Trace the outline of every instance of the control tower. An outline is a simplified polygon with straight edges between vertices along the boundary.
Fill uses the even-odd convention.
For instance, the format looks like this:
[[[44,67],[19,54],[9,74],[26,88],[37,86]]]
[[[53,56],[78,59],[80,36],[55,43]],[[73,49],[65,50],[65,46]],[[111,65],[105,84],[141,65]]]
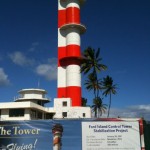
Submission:
[[[58,98],[70,98],[72,102],[72,107],[77,106],[81,106],[81,75],[80,68],[81,62],[80,41],[80,35],[84,33],[86,30],[85,26],[80,23],[80,7],[84,2],[84,0],[58,0],[58,80],[58,93]]]

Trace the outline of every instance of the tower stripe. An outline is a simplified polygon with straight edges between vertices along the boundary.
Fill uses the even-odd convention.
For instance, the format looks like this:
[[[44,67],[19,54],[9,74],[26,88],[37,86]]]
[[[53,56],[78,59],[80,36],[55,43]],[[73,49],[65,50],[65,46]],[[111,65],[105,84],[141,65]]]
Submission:
[[[81,106],[81,75],[80,68],[81,60],[79,59],[81,55],[80,48],[80,39],[81,27],[84,31],[84,27],[80,24],[80,2],[82,2],[82,0],[69,0],[71,1],[65,0],[58,0],[58,51],[58,97],[60,98],[64,97],[69,98],[71,98],[72,102],[72,106]]]
[[[66,9],[66,15],[67,13],[66,19],[66,23],[78,23],[79,25],[80,21],[80,9],[75,7],[70,7]]]

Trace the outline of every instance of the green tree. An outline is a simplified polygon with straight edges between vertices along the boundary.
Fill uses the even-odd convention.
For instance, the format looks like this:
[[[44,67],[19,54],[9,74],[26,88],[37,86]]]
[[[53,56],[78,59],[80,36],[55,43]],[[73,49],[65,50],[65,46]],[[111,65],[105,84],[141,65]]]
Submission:
[[[93,90],[95,98],[99,96],[99,90],[101,90],[101,83],[100,79],[97,79],[94,73],[90,73],[85,81],[84,85],[86,86],[86,89],[90,91]]]
[[[90,47],[86,48],[83,53],[83,58],[81,66],[81,71],[85,76],[87,73],[87,79],[86,79],[84,84],[87,90],[91,91],[92,89],[94,94],[94,99],[93,101],[94,105],[92,105],[92,109],[96,116],[100,116],[96,114],[105,112],[104,109],[102,109],[101,110],[101,106],[102,108],[104,107],[102,106],[107,107],[102,103],[102,99],[100,97],[100,90],[102,90],[101,87],[101,81],[98,77],[98,73],[100,73],[102,71],[107,69],[107,66],[103,64],[102,63],[102,58],[100,54],[100,50],[99,48],[96,50]],[[100,107],[100,110],[99,108],[97,107]]]
[[[106,70],[107,68],[107,66],[101,63],[102,59],[100,55],[100,51],[99,47],[97,51],[96,51],[90,47],[88,47],[88,48],[84,50],[83,55],[83,60],[81,66],[81,72],[85,73],[83,74],[88,74],[86,73],[91,72],[95,74],[96,78],[97,78],[97,72],[99,72],[103,70]]]
[[[82,106],[85,107],[87,106],[87,99],[83,97],[82,98]]]
[[[83,54],[83,58],[84,58],[81,65],[81,72],[83,72],[83,74],[88,74],[87,79],[86,81],[85,79],[85,85],[88,90],[92,90],[93,88],[95,98],[99,96],[100,86],[101,82],[100,84],[100,79],[98,79],[98,72],[99,74],[102,70],[106,70],[107,68],[107,66],[103,64],[102,63],[102,58],[100,54],[100,49],[99,47],[97,51],[96,51],[90,47],[88,47],[88,48],[84,50]]]
[[[111,101],[112,95],[112,94],[116,94],[117,93],[116,88],[117,90],[117,85],[115,84],[113,84],[113,80],[112,77],[111,77],[107,75],[105,78],[104,77],[102,82],[103,88],[104,90],[103,95],[107,96],[108,94],[110,96],[108,109],[108,113],[107,117],[109,117],[111,104],[112,99]]]
[[[105,104],[103,104],[103,102],[101,98],[99,97],[97,97],[93,99],[93,104],[91,108],[92,108],[92,112],[94,112],[94,116],[98,118],[99,117],[102,115],[103,112],[104,114],[107,108],[107,105]]]

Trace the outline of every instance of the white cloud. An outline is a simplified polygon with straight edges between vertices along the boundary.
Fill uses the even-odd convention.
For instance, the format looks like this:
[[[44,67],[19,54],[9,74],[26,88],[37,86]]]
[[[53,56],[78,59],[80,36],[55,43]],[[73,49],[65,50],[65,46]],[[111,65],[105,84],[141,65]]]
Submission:
[[[56,58],[51,58],[53,59],[50,59],[49,58],[48,63],[44,64],[40,64],[40,65],[36,67],[36,73],[41,76],[42,76],[47,80],[56,80],[57,78],[57,69]]]
[[[27,58],[22,52],[17,51],[11,54],[9,54],[10,59],[16,64],[20,66],[25,66],[32,65],[32,67],[34,67],[33,64],[37,66],[34,69],[37,75],[38,74],[40,76],[44,77],[47,80],[56,80],[57,78],[57,59],[55,58],[48,59],[47,62],[39,65],[36,65],[37,62],[35,60]],[[37,45],[39,43],[33,43],[33,45]]]
[[[6,86],[10,84],[10,81],[8,79],[8,75],[6,75],[6,74],[3,69],[4,68],[0,68],[0,86]]]
[[[140,118],[142,117],[146,120],[150,120],[150,105],[136,105],[134,106],[130,106],[126,108],[122,109],[116,108],[111,108],[110,113],[110,117],[114,117],[129,118]],[[105,115],[102,117],[105,117],[106,113]]]
[[[21,66],[32,65],[33,65],[34,61],[33,59],[30,59],[25,56],[22,52],[17,51],[11,54],[9,54],[10,59],[14,62],[12,63],[14,63]]]

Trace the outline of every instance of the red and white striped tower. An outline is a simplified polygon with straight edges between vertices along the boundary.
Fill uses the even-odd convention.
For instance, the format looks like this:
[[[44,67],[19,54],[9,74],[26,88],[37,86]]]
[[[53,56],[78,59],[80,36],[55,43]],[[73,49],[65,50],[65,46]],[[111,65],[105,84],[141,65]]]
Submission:
[[[80,34],[84,33],[86,29],[80,22],[80,8],[81,4],[86,0],[58,0],[58,98],[71,98],[72,102],[72,106],[81,106],[81,82],[80,63],[81,63],[80,56],[81,58],[80,49]]]
[[[53,150],[61,150],[62,142],[61,141],[63,140],[61,140],[63,129],[62,125],[60,124],[55,124],[52,129],[53,137]]]

